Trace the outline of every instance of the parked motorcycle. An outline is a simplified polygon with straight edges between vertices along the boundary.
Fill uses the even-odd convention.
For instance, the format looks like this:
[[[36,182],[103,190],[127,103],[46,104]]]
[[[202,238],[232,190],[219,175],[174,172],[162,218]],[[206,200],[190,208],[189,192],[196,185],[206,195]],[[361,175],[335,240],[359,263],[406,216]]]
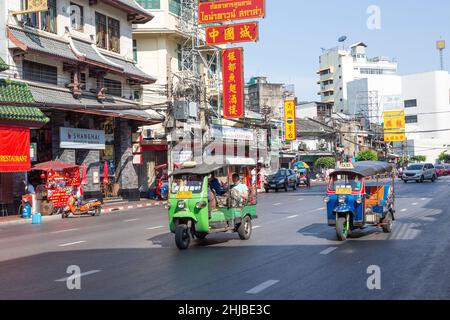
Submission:
[[[62,216],[63,219],[68,218],[70,214],[77,216],[84,215],[99,216],[101,212],[102,208],[102,203],[96,199],[85,202],[78,204],[78,198],[75,196],[71,196],[68,201],[68,205],[64,209]]]

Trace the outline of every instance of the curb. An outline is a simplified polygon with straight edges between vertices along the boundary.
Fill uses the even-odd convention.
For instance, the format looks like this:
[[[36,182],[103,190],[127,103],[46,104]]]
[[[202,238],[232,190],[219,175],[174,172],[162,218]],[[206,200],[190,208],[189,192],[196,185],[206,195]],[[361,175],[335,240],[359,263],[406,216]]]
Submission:
[[[134,209],[138,209],[152,207],[156,207],[167,206],[167,201],[162,202],[152,202],[141,204],[143,203],[132,205],[124,205],[117,207],[113,207],[107,208],[102,210],[101,214],[108,214],[131,210]],[[32,219],[24,219],[20,218],[15,220],[7,221],[0,221],[0,226],[14,225],[27,224],[31,224]],[[42,216],[42,222],[49,221],[57,220],[61,220],[61,215],[55,215],[53,216]]]

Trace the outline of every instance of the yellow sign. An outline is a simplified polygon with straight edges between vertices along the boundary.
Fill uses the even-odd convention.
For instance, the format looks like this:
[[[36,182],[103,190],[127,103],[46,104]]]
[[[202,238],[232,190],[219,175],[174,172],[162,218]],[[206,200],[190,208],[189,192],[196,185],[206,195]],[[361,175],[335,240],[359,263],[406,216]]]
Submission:
[[[342,188],[343,187],[340,187],[336,188],[336,194],[341,195],[351,195],[352,193],[352,189],[348,187]]]
[[[178,192],[176,196],[177,196],[177,199],[191,199],[192,197],[192,192],[190,191],[181,191],[179,192]]]
[[[15,12],[13,12],[13,16],[14,15],[37,12],[48,11],[48,1],[46,0],[29,0],[23,2],[28,4],[27,5],[26,10],[19,11]]]
[[[395,111],[387,111],[383,113],[384,119],[384,138],[385,142],[401,142],[406,140],[405,121],[405,114],[404,110],[397,110]]]
[[[446,42],[443,40],[438,41],[436,43],[437,49],[442,50],[446,48]]]
[[[352,163],[342,163],[339,165],[339,169],[354,169],[354,167]]]
[[[285,102],[284,108],[285,128],[285,141],[293,141],[297,140],[296,129],[296,116],[295,101],[293,100],[288,100],[286,101]]]

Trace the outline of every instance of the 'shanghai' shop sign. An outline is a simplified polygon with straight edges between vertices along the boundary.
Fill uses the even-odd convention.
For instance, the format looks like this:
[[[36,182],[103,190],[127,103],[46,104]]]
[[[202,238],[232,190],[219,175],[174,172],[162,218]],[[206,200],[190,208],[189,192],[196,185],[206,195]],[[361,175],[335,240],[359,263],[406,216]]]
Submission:
[[[60,148],[71,149],[82,149],[101,150],[105,150],[105,135],[104,131],[96,130],[80,129],[72,128],[68,128],[60,127]]]

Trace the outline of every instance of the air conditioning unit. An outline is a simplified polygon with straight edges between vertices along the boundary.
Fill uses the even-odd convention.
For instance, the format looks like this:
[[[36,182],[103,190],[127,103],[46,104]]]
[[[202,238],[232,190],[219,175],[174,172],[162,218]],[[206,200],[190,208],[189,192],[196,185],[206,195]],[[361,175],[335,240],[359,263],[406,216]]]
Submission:
[[[143,129],[142,135],[143,139],[147,140],[151,140],[155,139],[155,134],[153,130],[151,129],[145,129],[144,131]]]

